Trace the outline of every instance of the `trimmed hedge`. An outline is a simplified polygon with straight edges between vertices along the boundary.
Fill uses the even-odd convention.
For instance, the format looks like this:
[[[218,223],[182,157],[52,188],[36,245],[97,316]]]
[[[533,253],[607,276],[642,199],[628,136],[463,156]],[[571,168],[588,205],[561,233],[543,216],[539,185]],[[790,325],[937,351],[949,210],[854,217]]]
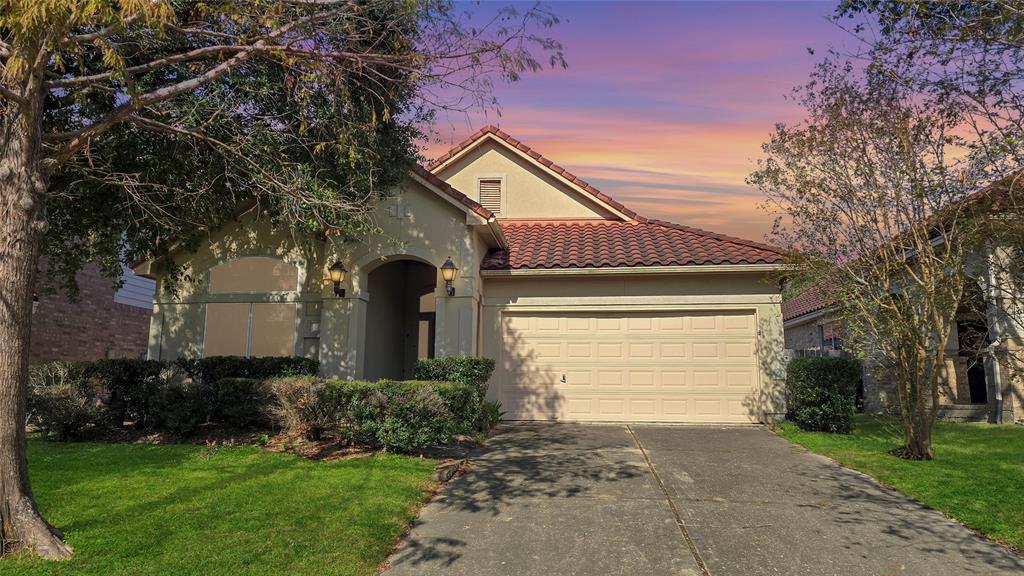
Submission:
[[[406,452],[425,447],[445,444],[451,441],[455,434],[474,432],[480,417],[480,400],[475,388],[465,384],[446,382],[381,380],[376,382],[333,380],[299,377],[275,379],[267,383],[274,397],[270,411],[276,423],[287,431],[317,439],[326,433],[340,438],[369,444],[391,451]]]
[[[860,362],[851,358],[808,357],[791,359],[787,368],[787,418],[804,430],[838,433],[850,433],[853,427],[852,418],[855,411],[856,391],[862,372]]]
[[[182,359],[172,362],[132,359],[107,359],[89,362],[54,362],[33,367],[29,398],[32,421],[48,434],[60,439],[78,439],[108,426],[122,427],[129,421],[137,429],[161,431],[181,436],[193,435],[202,424],[209,422],[240,428],[261,428],[271,425],[265,409],[269,402],[269,394],[263,383],[264,379],[299,374],[316,374],[320,365],[314,360],[298,357],[243,358],[239,357],[212,357],[201,359]],[[61,384],[54,384],[55,373],[59,374]]]
[[[304,358],[212,358],[166,362],[129,359],[74,363],[53,363],[34,367],[29,399],[32,421],[48,435],[62,440],[84,438],[130,422],[138,429],[160,431],[183,437],[192,436],[207,422],[245,429],[260,429],[276,424],[288,431],[319,440],[325,433],[343,439],[367,443],[391,451],[408,451],[450,442],[456,434],[474,434],[496,417],[493,413],[485,418],[482,395],[495,363],[489,359],[458,357],[422,363],[417,369],[460,381],[390,381],[369,382],[326,380],[315,376],[319,364]]]
[[[327,385],[348,401],[342,404],[346,409],[345,419],[354,438],[390,451],[409,451],[420,448],[448,443],[457,431],[457,424],[440,391],[444,389],[450,392],[457,386],[467,390],[465,397],[475,399],[475,394],[462,384],[409,381],[394,381],[384,380],[376,382],[331,381]]]
[[[303,357],[259,357],[251,358],[232,356],[214,356],[205,358],[189,359],[180,359],[176,362],[193,381],[202,384],[210,384],[226,378],[245,378],[263,380],[271,378],[304,375],[317,375],[320,364],[315,360]]]
[[[162,374],[168,367],[167,363],[154,360],[132,359],[103,359],[98,361],[77,363],[84,375],[106,390],[108,397],[105,403],[113,425],[121,426],[128,420],[140,427],[145,427],[152,411],[151,400],[162,383]]]
[[[488,381],[495,368],[495,360],[490,358],[470,356],[449,356],[436,358],[418,359],[414,369],[414,379],[422,381],[440,381],[460,383],[471,386],[477,391],[481,398],[486,395]]]
[[[252,378],[222,378],[210,385],[200,385],[204,395],[206,404],[209,408],[209,420],[237,428],[265,428],[272,424],[266,410],[271,398],[265,380]]]

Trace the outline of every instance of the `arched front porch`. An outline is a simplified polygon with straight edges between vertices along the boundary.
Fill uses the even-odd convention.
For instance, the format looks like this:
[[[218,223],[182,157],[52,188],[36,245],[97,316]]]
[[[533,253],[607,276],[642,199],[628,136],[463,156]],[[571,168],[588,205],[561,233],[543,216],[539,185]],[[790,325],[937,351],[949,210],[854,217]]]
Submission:
[[[368,301],[366,305],[365,352],[362,377],[369,380],[386,379],[412,379],[415,362],[419,358],[434,357],[436,337],[436,308],[437,268],[431,264],[411,259],[401,259],[388,262],[375,268],[367,274]]]

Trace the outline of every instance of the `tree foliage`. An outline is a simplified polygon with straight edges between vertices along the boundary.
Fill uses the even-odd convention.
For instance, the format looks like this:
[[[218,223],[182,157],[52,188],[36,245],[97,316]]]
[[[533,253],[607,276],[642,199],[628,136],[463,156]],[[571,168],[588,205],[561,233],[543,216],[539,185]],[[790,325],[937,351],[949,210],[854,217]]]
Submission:
[[[4,83],[10,102],[28,96],[22,77],[29,66],[28,38],[40,37],[45,64],[43,138],[51,184],[45,252],[55,268],[51,277],[72,280],[79,266],[97,257],[112,276],[120,261],[165,254],[170,243],[193,246],[204,233],[245,209],[261,211],[291,228],[313,234],[359,235],[372,225],[365,216],[375,200],[392,188],[417,157],[416,142],[436,111],[492,104],[494,79],[513,80],[541,66],[533,51],[548,53],[551,65],[564,65],[558,43],[533,32],[558,22],[544,7],[498,9],[491,20],[479,23],[447,2],[329,2],[248,0],[239,2],[33,0],[8,4],[2,20],[6,25]]]
[[[28,545],[52,559],[71,553],[36,510],[28,480],[24,425],[31,302],[39,256],[47,256],[49,276],[73,287],[74,273],[94,259],[113,277],[123,264],[144,256],[169,264],[170,247],[193,247],[214,228],[246,211],[257,211],[300,238],[329,236],[352,237],[370,230],[369,210],[400,181],[418,155],[416,145],[436,111],[493,105],[493,83],[540,69],[542,53],[553,66],[564,65],[560,44],[542,34],[559,20],[543,6],[489,9],[490,16],[461,12],[446,0],[13,0],[0,3],[0,129],[4,136],[0,153],[0,341],[0,496],[0,549]]]

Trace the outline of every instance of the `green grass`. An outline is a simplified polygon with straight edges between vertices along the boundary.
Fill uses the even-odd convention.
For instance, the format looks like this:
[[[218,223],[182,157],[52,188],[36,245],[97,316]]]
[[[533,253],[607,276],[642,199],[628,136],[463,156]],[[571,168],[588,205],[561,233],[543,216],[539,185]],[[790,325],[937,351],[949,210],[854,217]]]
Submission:
[[[291,455],[266,452],[254,447],[211,448],[185,445],[59,444],[32,439],[29,446],[30,472],[40,509],[52,523],[62,529],[76,554],[66,562],[47,562],[22,554],[0,561],[0,573],[7,575],[261,575],[296,574],[373,575],[412,518],[429,488],[434,461],[394,455],[326,462],[310,461]]]
[[[850,436],[800,431],[793,423],[782,423],[780,435],[815,452],[829,457],[851,468],[859,470],[964,524],[1006,544],[1024,550],[1024,426],[937,422],[933,438],[934,460],[920,462],[903,460],[887,453],[903,443],[898,420],[886,417],[859,415],[855,421],[855,430]]]

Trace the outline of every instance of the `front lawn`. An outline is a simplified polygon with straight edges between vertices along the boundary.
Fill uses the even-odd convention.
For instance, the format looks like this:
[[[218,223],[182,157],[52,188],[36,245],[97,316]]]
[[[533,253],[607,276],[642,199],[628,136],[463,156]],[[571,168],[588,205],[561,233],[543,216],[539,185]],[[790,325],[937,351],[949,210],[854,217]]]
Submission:
[[[312,461],[288,454],[270,453],[255,447],[210,447],[186,445],[60,444],[30,440],[30,471],[40,508],[53,524],[63,529],[76,554],[67,562],[47,563],[23,554],[0,561],[0,573],[7,575],[275,575],[292,574],[373,575],[410,521],[429,490],[434,461],[392,454],[333,461]]]
[[[879,416],[858,415],[855,420],[855,431],[850,435],[804,432],[791,423],[782,423],[780,435],[815,452],[829,457],[847,466],[861,471],[894,488],[999,541],[1024,551],[1024,426],[938,422],[934,434],[934,460],[925,462],[904,461],[888,453],[902,444],[898,419]]]

